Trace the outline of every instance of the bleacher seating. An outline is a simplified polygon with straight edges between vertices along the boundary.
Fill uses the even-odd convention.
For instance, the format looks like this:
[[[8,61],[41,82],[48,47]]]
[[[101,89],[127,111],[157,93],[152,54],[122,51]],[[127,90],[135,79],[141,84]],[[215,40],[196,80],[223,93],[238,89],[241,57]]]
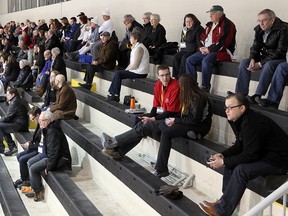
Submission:
[[[47,176],[43,174],[42,176],[45,180],[65,209],[69,215],[75,216],[84,215],[82,216],[102,215],[99,211],[80,189],[78,187],[69,176],[68,174],[62,171],[50,171]],[[2,197],[2,208],[8,212],[13,212],[10,214],[4,214],[7,215],[17,215],[22,216],[29,215],[22,201],[13,184],[13,182],[6,168],[6,166],[1,157],[0,164],[1,168],[0,187],[1,193],[0,200]],[[32,139],[32,132],[17,132],[13,134],[19,143],[24,143]],[[4,103],[0,103],[0,112],[2,116],[6,113],[8,106]],[[39,101],[36,96],[36,101]],[[18,214],[13,213],[15,212]]]
[[[1,155],[0,160],[0,199],[1,205],[3,212],[5,215],[14,216],[29,216],[29,214],[23,202],[14,186],[13,182],[4,162]]]
[[[105,98],[94,93],[84,90],[75,88],[74,90],[77,96],[77,99],[88,105],[93,107],[106,114],[132,127],[134,121],[134,117],[126,114],[121,104],[112,102],[106,102]],[[172,148],[206,166],[205,156],[224,150],[224,146],[205,139],[196,141],[188,140],[179,137],[177,140],[178,145],[172,145]],[[287,177],[287,175],[276,175],[278,176],[259,177],[249,183],[248,188],[262,196],[266,196],[274,189],[281,185]],[[262,113],[277,121],[278,124],[288,133],[287,119],[288,115],[285,111],[267,109],[256,106],[252,106],[253,109]],[[144,78],[146,79],[123,80],[122,85],[142,91],[153,95],[153,88],[155,80]],[[209,97],[213,105],[213,114],[224,117],[226,116],[223,108],[225,98],[220,96],[209,94]],[[112,80],[114,71],[104,71],[103,73],[97,74],[97,77],[110,81]],[[79,63],[70,63],[68,64],[74,69],[73,65],[77,65]],[[101,104],[97,107],[92,104]],[[122,107],[122,112],[118,110]],[[81,94],[86,96],[80,97]],[[179,143],[183,143],[183,145],[179,145]],[[221,173],[221,170],[216,170]],[[107,106],[103,105],[104,104],[108,104]],[[100,100],[102,97],[103,101]]]
[[[160,214],[163,215],[200,215],[205,215],[194,202],[184,196],[181,200],[171,200],[162,196],[157,196],[154,191],[158,189],[165,183],[141,166],[128,157],[125,156],[122,160],[118,161],[106,157],[101,154],[102,147],[100,143],[100,138],[92,132],[85,128],[82,124],[75,120],[71,119],[72,120],[62,120],[61,126],[65,134],[68,136],[103,166],[108,170],[140,197]],[[110,105],[104,101],[100,104],[99,101],[101,96],[98,96],[92,100],[84,94],[80,97],[78,93],[77,97],[80,99],[84,97],[95,105],[98,104],[98,107],[103,107],[104,109],[110,106],[109,113],[112,111],[117,112],[110,103]],[[89,93],[88,89],[83,91],[84,92]]]

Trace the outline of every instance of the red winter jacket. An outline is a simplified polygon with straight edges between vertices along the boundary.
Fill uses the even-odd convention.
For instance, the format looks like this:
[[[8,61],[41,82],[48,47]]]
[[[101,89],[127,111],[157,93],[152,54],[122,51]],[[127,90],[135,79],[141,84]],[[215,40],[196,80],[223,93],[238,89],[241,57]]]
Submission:
[[[226,49],[227,49],[233,54],[235,49],[236,41],[235,37],[236,35],[236,28],[233,22],[226,18],[225,14],[223,14],[223,15],[220,19],[218,24],[214,29],[212,35],[212,43],[208,48],[210,52],[217,52],[217,60],[220,61],[231,61],[231,58]],[[213,23],[212,22],[208,22],[205,29],[202,34],[200,38],[203,45],[204,45],[205,39],[207,38],[210,31],[213,25]]]

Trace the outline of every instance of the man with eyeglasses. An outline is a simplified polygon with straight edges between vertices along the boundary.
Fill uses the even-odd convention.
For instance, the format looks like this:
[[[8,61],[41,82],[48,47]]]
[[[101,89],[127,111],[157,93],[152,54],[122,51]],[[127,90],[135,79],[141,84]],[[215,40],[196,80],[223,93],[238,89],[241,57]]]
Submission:
[[[28,160],[29,174],[32,188],[34,192],[28,193],[25,195],[28,197],[34,197],[34,202],[42,201],[44,198],[44,188],[41,181],[41,172],[43,171],[47,175],[49,171],[58,170],[71,170],[71,156],[68,143],[65,135],[62,130],[60,126],[59,121],[54,121],[54,115],[49,111],[45,111],[40,114],[38,122],[40,126],[41,132],[41,139],[39,143],[38,150],[38,154],[32,158]]]
[[[236,85],[235,91],[243,94],[248,95],[249,93],[249,85],[251,74],[252,73],[260,70],[260,74],[259,81],[256,91],[254,95],[248,98],[251,104],[256,104],[256,102],[261,96],[266,94],[276,68],[282,62],[286,61],[286,54],[288,46],[288,25],[276,16],[272,10],[268,9],[263,9],[258,15],[258,25],[254,28],[255,34],[254,42],[250,49],[250,57],[241,61]]]
[[[142,38],[142,43],[147,47],[149,35],[151,33],[152,29],[151,23],[150,20],[150,16],[153,14],[150,12],[145,12],[143,15],[143,19],[142,17],[143,22],[143,26],[142,35],[141,40]]]
[[[149,114],[139,117],[140,122],[139,122],[130,130],[126,132],[115,137],[111,137],[105,133],[102,134],[101,139],[102,144],[104,148],[102,152],[104,155],[115,159],[119,159],[125,155],[129,151],[133,148],[140,142],[142,138],[149,136],[154,138],[158,138],[159,134],[154,134],[155,128],[159,127],[157,121],[162,121],[166,118],[172,117],[180,112],[180,107],[179,94],[180,88],[177,80],[171,78],[169,67],[166,65],[161,65],[157,68],[157,72],[159,81],[155,83],[154,92],[153,106]],[[162,177],[164,176],[156,175]],[[170,174],[168,173],[166,176]]]
[[[224,167],[223,184],[222,190],[223,194],[221,198],[215,202],[204,201],[199,204],[201,208],[206,214],[214,216],[221,215],[231,216],[240,201],[246,188],[248,181],[260,176],[264,176],[268,175],[286,173],[288,168],[288,136],[283,129],[278,126],[273,120],[261,114],[250,109],[248,100],[245,95],[239,93],[233,94],[226,96],[225,105],[225,110],[228,121],[236,137],[235,144],[222,152],[211,156],[209,164],[211,168],[216,169]]]

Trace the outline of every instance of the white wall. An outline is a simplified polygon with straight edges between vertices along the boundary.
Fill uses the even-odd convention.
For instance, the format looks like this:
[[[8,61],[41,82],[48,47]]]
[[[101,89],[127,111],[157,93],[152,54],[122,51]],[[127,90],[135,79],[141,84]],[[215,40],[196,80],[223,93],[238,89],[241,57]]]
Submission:
[[[62,3],[10,14],[0,15],[0,22],[3,24],[11,20],[13,20],[21,22],[28,18],[36,22],[40,18],[44,18],[47,20],[51,18],[59,18],[63,16],[71,17],[77,15],[80,11],[84,11],[89,16],[98,16],[101,24],[101,13],[105,7],[109,7],[111,14],[111,18],[115,25],[117,34],[120,39],[124,34],[123,15],[130,13],[140,22],[142,22],[142,14],[147,11],[160,14],[162,19],[161,23],[164,25],[167,31],[167,39],[170,41],[178,41],[182,25],[184,15],[187,13],[194,13],[204,25],[209,21],[209,14],[205,13],[214,4],[218,4],[222,5],[228,18],[234,22],[237,28],[237,34],[238,56],[240,60],[247,55],[253,39],[253,29],[257,22],[257,13],[263,9],[269,8],[275,11],[276,15],[282,19],[288,21],[288,7],[287,0],[256,0],[252,1],[246,0],[217,0],[219,1],[212,0],[208,1],[190,0],[173,1],[169,0],[147,0],[143,1],[131,0],[112,0],[108,1],[100,0],[70,0],[72,1]],[[0,8],[7,7],[7,1],[0,1]],[[5,11],[3,8],[1,11]]]

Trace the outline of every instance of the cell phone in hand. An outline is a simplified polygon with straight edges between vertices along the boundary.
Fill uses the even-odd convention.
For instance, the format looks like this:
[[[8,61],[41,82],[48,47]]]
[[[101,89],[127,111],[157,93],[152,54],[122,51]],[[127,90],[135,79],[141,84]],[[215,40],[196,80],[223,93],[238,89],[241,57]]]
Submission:
[[[206,157],[205,159],[207,163],[210,162],[214,161],[214,159],[210,157]]]

